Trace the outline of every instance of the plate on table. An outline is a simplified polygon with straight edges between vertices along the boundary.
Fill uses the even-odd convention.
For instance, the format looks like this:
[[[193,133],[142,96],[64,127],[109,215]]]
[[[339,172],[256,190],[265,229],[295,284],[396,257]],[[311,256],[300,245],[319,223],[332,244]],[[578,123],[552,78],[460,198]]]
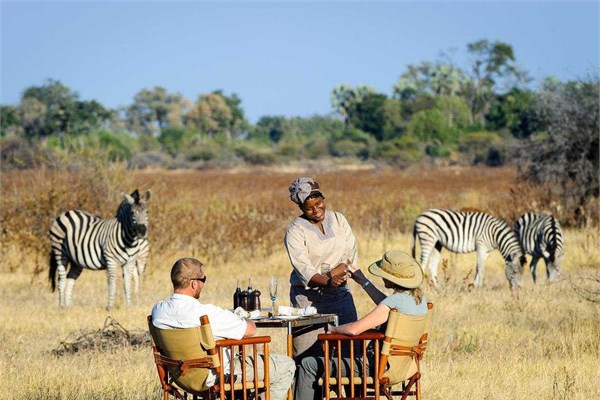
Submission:
[[[255,320],[259,320],[268,319],[268,316],[260,315],[259,316],[253,317],[252,316],[248,319]]]
[[[302,316],[298,316],[284,315],[278,315],[274,317],[282,320],[292,320],[302,318]]]

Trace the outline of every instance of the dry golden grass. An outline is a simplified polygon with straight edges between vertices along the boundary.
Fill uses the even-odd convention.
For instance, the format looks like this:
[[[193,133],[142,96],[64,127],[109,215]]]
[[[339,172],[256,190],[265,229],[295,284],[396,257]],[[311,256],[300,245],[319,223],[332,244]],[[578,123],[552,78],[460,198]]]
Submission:
[[[288,303],[286,282],[291,270],[282,243],[283,231],[298,209],[287,199],[287,187],[294,177],[305,172],[301,170],[184,171],[127,173],[116,168],[95,181],[86,171],[73,176],[40,171],[2,175],[2,255],[0,259],[0,375],[0,398],[27,399],[159,399],[158,383],[149,348],[135,349],[124,347],[112,352],[86,351],[56,358],[52,353],[67,337],[82,330],[101,329],[106,318],[107,286],[105,272],[84,271],[74,287],[74,308],[59,310],[57,294],[48,290],[46,252],[49,248],[45,234],[53,218],[65,208],[79,207],[107,216],[113,213],[119,200],[114,192],[153,189],[151,209],[151,257],[142,288],[131,308],[124,308],[122,289],[111,316],[128,330],[145,330],[145,318],[154,303],[169,296],[171,290],[168,273],[175,258],[194,255],[207,263],[208,282],[202,300],[230,308],[232,292],[239,277],[245,285],[248,278],[265,293],[269,275],[277,275],[283,284],[278,304]],[[483,289],[470,291],[475,255],[441,254],[447,265],[438,274],[445,287],[437,293],[426,287],[427,297],[437,305],[429,349],[424,364],[423,392],[426,399],[597,399],[600,394],[600,307],[577,296],[569,280],[583,273],[597,274],[600,258],[598,230],[565,230],[567,254],[563,266],[564,279],[556,284],[532,284],[527,268],[518,300],[511,296],[504,276],[502,258],[495,252],[488,259]],[[321,182],[330,207],[342,211],[350,219],[359,243],[359,262],[365,267],[388,249],[410,250],[410,228],[416,214],[430,207],[473,207],[506,216],[514,174],[510,169],[431,169],[423,170],[312,170],[307,172]],[[358,286],[350,284],[361,316],[373,306]],[[283,330],[264,331],[274,337],[273,351],[284,352]],[[544,276],[542,263],[538,276]]]

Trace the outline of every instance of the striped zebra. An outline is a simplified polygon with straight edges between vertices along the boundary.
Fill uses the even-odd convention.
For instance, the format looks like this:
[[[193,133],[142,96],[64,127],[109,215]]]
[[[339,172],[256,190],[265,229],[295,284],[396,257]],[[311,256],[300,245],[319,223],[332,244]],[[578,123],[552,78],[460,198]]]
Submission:
[[[137,188],[131,195],[123,194],[123,200],[117,210],[115,217],[104,219],[81,210],[70,210],[60,215],[53,224],[50,230],[51,245],[49,278],[53,292],[56,288],[55,277],[58,272],[59,305],[63,308],[71,306],[73,285],[85,267],[94,270],[107,269],[108,277],[108,310],[113,309],[116,290],[116,273],[119,266],[123,267],[124,288],[127,306],[131,304],[130,288],[132,276],[136,285],[139,284],[139,275],[143,271],[149,248],[147,238],[148,226],[147,202],[151,196],[149,191],[145,193],[145,198],[141,199]],[[136,265],[137,259],[142,256],[140,265]],[[67,274],[67,265],[71,266]]]
[[[532,258],[530,265],[531,274],[535,284],[536,281],[536,267],[540,258],[544,259],[546,266],[547,279],[551,282],[557,280],[560,276],[560,265],[564,255],[564,250],[563,233],[560,225],[556,218],[550,215],[545,215],[533,213],[526,213],[519,218],[515,225],[515,231],[526,254],[530,254]]]
[[[455,253],[469,253],[475,251],[477,255],[477,263],[474,281],[475,287],[481,287],[483,282],[484,268],[484,263],[489,253],[498,248],[505,261],[505,274],[511,289],[515,289],[519,287],[524,264],[526,259],[515,232],[502,220],[481,212],[473,211],[460,211],[444,209],[430,209],[418,216],[415,221],[413,229],[412,255],[415,256],[416,237],[418,237],[421,248],[420,262],[423,269],[429,268],[431,283],[437,288],[437,271],[441,249],[445,248]]]

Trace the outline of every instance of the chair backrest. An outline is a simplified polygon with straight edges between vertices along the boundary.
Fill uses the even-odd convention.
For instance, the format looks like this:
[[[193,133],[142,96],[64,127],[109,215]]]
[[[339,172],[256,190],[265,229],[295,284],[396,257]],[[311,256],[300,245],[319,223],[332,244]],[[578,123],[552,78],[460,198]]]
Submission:
[[[382,343],[379,370],[378,368],[380,380],[385,377],[388,381],[387,385],[394,385],[408,379],[416,373],[419,372],[420,364],[419,364],[427,345],[427,337],[433,311],[433,304],[428,302],[428,311],[426,315],[422,316],[412,316],[401,314],[395,309],[390,310],[387,325],[384,342]],[[385,367],[389,364],[389,368]]]
[[[192,328],[178,329],[159,329],[154,326],[149,315],[148,320],[149,329],[157,351],[163,356],[160,360],[167,368],[170,380],[175,382],[179,387],[193,394],[198,394],[210,389],[206,382],[211,369],[219,369],[220,365],[215,342],[207,316],[201,317],[200,326]]]

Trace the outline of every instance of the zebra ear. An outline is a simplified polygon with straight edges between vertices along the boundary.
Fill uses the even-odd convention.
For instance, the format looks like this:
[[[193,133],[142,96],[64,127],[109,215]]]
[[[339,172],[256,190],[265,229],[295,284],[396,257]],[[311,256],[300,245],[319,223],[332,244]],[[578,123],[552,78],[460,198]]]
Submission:
[[[135,203],[135,199],[132,196],[125,193],[122,193],[122,196],[123,202],[126,202],[130,204],[134,204]]]
[[[145,199],[147,202],[150,198],[151,196],[151,192],[149,189],[148,191],[146,191],[145,195]]]
[[[140,201],[139,200],[140,198],[138,189],[135,189],[135,191],[131,193],[131,197],[135,200],[136,203]]]

